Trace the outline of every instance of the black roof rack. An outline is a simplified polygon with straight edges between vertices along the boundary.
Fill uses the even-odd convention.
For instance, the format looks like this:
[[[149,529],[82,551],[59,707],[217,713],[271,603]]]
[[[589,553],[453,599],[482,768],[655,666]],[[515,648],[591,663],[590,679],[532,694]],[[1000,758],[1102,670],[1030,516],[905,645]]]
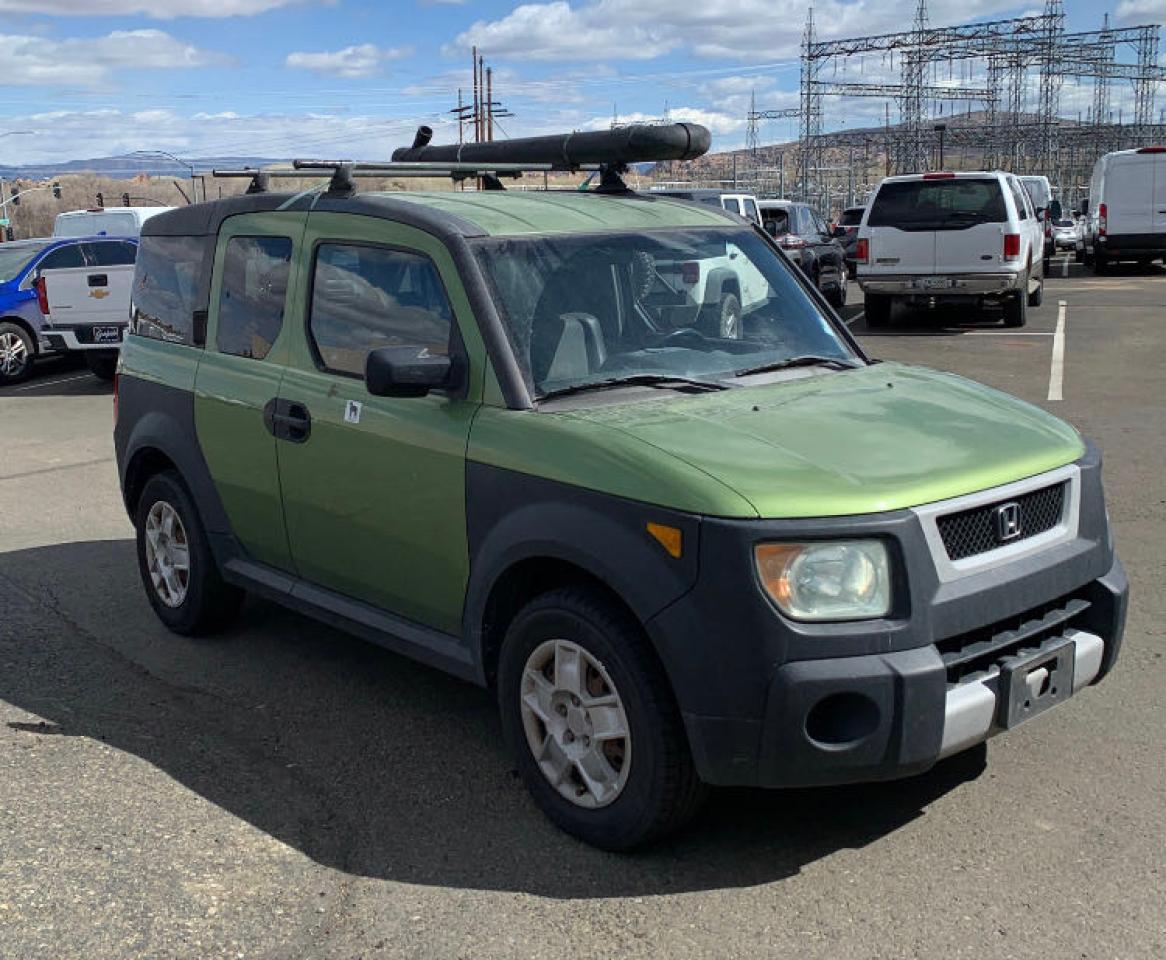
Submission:
[[[502,189],[501,177],[518,177],[525,173],[595,171],[601,175],[597,192],[628,192],[621,176],[631,163],[694,159],[706,153],[711,142],[709,130],[697,124],[681,123],[666,125],[631,125],[610,131],[590,131],[489,142],[430,146],[431,128],[420,126],[412,146],[395,150],[390,162],[358,162],[347,160],[293,160],[291,167],[271,167],[263,169],[212,170],[213,177],[246,177],[252,180],[247,193],[266,192],[270,177],[329,177],[329,194],[350,195],[355,189],[355,179],[365,177],[450,177],[457,180],[473,177],[483,178],[485,189]]]

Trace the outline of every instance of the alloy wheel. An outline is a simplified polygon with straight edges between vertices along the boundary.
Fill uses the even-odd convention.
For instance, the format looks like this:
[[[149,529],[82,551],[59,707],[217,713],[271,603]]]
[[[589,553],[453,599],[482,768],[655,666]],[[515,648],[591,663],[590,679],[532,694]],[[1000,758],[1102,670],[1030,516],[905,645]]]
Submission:
[[[17,333],[7,331],[0,334],[0,374],[7,378],[14,378],[20,376],[24,371],[29,361],[28,351],[24,340]]]
[[[523,671],[520,693],[521,716],[529,748],[546,780],[571,804],[592,809],[607,806],[619,797],[627,783],[632,758],[629,722],[620,696],[604,665],[578,644],[560,638],[543,642],[530,655]]]
[[[189,585],[189,545],[185,528],[176,510],[166,501],[158,501],[153,504],[147,516],[145,528],[145,546],[148,571],[156,594],[163,603],[172,608],[180,606],[186,598]]]

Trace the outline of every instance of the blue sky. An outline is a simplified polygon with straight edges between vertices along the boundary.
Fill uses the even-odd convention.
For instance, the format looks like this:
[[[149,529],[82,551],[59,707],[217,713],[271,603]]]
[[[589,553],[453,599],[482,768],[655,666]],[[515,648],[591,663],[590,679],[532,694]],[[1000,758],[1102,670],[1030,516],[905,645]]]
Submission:
[[[714,149],[742,145],[750,92],[755,90],[759,107],[795,105],[798,79],[797,52],[807,6],[804,0],[542,0],[522,4],[506,0],[0,0],[0,135],[0,151],[0,162],[52,162],[160,148],[181,155],[334,155],[382,159],[423,121],[437,127],[437,140],[456,139],[448,111],[455,105],[458,86],[470,87],[469,46],[478,43],[495,69],[495,96],[516,114],[501,125],[509,136],[602,126],[617,112],[621,120],[670,116],[704,122],[714,131]],[[820,37],[838,37],[905,29],[911,22],[913,0],[818,0],[814,9]],[[1118,24],[1166,20],[1166,0],[1065,0],[1069,29],[1095,29],[1107,10]],[[1030,13],[1035,5],[998,0],[930,0],[933,24]],[[830,126],[858,126],[882,116],[883,101],[849,102],[829,113]],[[890,64],[873,59],[845,65],[850,79],[894,74]],[[1070,114],[1090,103],[1089,87],[1069,84],[1062,99]],[[763,139],[788,139],[796,134],[793,120],[763,127]],[[1128,90],[1115,89],[1113,105],[1128,108]]]

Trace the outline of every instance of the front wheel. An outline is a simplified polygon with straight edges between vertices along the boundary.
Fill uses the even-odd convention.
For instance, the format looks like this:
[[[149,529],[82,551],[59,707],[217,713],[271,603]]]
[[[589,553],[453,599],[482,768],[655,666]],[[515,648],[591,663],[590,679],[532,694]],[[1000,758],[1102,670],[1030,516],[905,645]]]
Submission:
[[[498,692],[503,731],[528,789],[543,812],[564,831],[599,848],[628,851],[676,829],[695,813],[706,791],[697,777],[679,713],[658,661],[636,622],[603,594],[580,588],[562,588],[537,597],[520,612],[507,631],[499,659]]]
[[[241,591],[223,581],[209,547],[208,539],[189,493],[176,472],[163,471],[148,480],[139,499],[135,513],[137,550],[140,575],[149,600],[157,615],[170,630],[180,634],[198,634],[212,631],[226,624],[237,613],[242,597]]]
[[[11,384],[22,381],[30,374],[35,353],[35,344],[26,330],[19,325],[9,322],[2,322],[0,326],[0,385]]]
[[[839,271],[837,284],[833,290],[826,296],[828,300],[834,308],[840,309],[845,306],[847,297],[847,276],[845,270],[843,269]]]

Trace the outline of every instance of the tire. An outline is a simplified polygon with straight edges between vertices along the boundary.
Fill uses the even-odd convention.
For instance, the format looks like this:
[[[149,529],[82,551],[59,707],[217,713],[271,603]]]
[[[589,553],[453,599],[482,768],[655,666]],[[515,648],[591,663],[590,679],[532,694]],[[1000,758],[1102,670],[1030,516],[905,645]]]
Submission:
[[[91,373],[100,379],[110,381],[115,377],[118,359],[118,355],[101,352],[88,351],[85,356],[86,364]]]
[[[157,615],[171,631],[185,636],[209,633],[224,626],[237,614],[243,595],[242,591],[222,580],[192,498],[176,471],[164,471],[153,476],[146,482],[135,508],[136,541],[140,575],[148,598]],[[146,544],[152,539],[148,527],[161,534],[162,545],[151,548]],[[185,543],[186,567],[184,582],[179,549]],[[163,572],[158,565],[169,566],[170,577],[159,575],[160,583],[156,586],[154,576]],[[167,527],[167,510],[174,512]]]
[[[735,293],[728,293],[722,297],[718,319],[718,329],[717,336],[726,339],[741,339],[742,311],[740,300]]]
[[[827,299],[836,309],[841,309],[846,305],[847,291],[847,277],[844,269],[839,271],[837,284],[833,290],[827,295]]]
[[[637,623],[600,592],[572,587],[551,591],[530,602],[510,623],[499,658],[498,691],[503,733],[515,757],[520,774],[538,806],[559,828],[593,846],[623,852],[648,843],[679,828],[695,814],[708,791],[697,776],[678,709],[654,652]],[[607,700],[603,722],[610,731],[623,730],[625,736],[592,739],[599,718],[586,708],[600,698]],[[589,782],[581,774],[585,766],[592,774]],[[576,663],[573,672],[559,665]]]
[[[1017,328],[1025,326],[1027,318],[1027,306],[1030,298],[1022,291],[1018,291],[1004,303],[1004,326],[1012,328]]]
[[[864,310],[866,326],[872,329],[886,327],[890,323],[892,307],[892,298],[886,295],[866,294],[864,298]]]
[[[30,375],[36,353],[36,345],[29,333],[21,325],[10,322],[0,322],[0,385],[14,384],[24,380]]]
[[[1027,294],[1027,306],[1036,308],[1041,306],[1043,301],[1043,293],[1044,281],[1043,277],[1036,290]]]
[[[1092,269],[1095,275],[1102,275],[1107,273],[1110,265],[1108,260],[1102,255],[1095,253],[1093,257]]]

